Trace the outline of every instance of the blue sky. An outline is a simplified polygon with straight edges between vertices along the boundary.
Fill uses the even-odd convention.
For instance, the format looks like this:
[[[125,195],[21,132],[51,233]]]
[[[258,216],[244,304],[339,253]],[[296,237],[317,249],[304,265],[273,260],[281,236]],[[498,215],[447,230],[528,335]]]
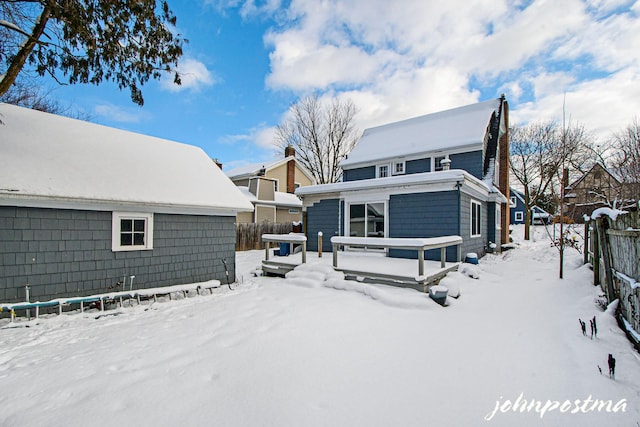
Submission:
[[[385,1],[371,0],[263,0],[168,0],[177,17],[177,30],[189,40],[179,67],[184,74],[182,87],[173,86],[171,80],[153,81],[142,87],[146,105],[139,107],[131,102],[127,91],[121,92],[112,84],[53,87],[53,94],[64,104],[89,113],[94,122],[199,146],[224,164],[224,170],[277,157],[272,144],[274,128],[284,117],[291,103],[315,91],[325,98],[340,97],[352,99],[358,108],[357,125],[360,129],[505,95],[510,103],[512,123],[561,118],[564,98],[568,118],[590,129],[602,141],[631,122],[640,112],[640,0],[528,0],[450,0],[446,2],[418,0]]]

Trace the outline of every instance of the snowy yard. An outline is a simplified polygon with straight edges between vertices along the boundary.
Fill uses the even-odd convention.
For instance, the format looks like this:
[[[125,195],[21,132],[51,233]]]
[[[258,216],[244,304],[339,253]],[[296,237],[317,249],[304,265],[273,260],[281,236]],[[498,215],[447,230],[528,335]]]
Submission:
[[[417,291],[342,281],[318,266],[289,279],[250,277],[264,255],[264,251],[238,253],[238,269],[244,280],[236,290],[220,288],[216,294],[101,313],[95,312],[0,324],[0,385],[0,425],[32,426],[183,425],[206,426],[536,426],[637,426],[640,421],[640,358],[618,328],[610,310],[605,313],[593,303],[599,289],[591,285],[592,273],[577,252],[568,249],[564,280],[558,280],[558,255],[538,226],[532,242],[521,242],[522,228],[514,230],[518,248],[484,258],[474,268],[480,278],[476,280],[459,273],[449,274],[444,283],[459,288],[462,296],[443,308]],[[588,322],[595,314],[598,324],[598,339],[582,337],[578,319]],[[607,356],[611,352],[617,360],[615,381],[607,377]],[[612,403],[599,408],[592,406],[595,399]]]

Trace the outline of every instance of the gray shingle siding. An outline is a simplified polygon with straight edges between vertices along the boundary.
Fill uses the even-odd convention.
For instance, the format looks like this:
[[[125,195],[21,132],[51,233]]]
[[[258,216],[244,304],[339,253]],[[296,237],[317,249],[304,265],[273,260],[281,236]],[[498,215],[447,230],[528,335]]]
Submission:
[[[451,165],[450,164],[451,169],[461,169],[466,171],[471,174],[477,178],[482,179],[482,151],[475,151],[471,152],[450,155]]]
[[[323,236],[323,241],[322,248],[324,252],[332,252],[332,246],[330,240],[334,235],[338,235],[341,229],[340,220],[340,211],[344,209],[341,205],[339,199],[325,199],[307,208],[306,213],[306,222],[307,228],[305,231],[307,238],[307,249],[311,251],[318,251],[317,236],[318,232],[322,230]]]
[[[460,223],[458,212],[458,191],[447,191],[445,192],[419,193],[396,195],[391,196],[389,202],[389,238],[420,238],[437,237],[447,235],[458,235]],[[417,258],[417,251],[390,250],[390,255],[396,257]],[[457,247],[448,247],[447,252],[447,261],[457,261]],[[440,260],[440,249],[425,252],[425,259]]]
[[[376,178],[376,170],[375,166],[370,166],[368,167],[349,169],[343,171],[343,181],[352,181]]]
[[[405,168],[407,174],[412,174],[419,173],[430,172],[430,168],[431,164],[430,158],[424,158],[426,159],[421,159],[406,161]]]
[[[105,292],[125,275],[135,275],[134,288],[146,288],[204,281],[212,279],[227,280],[221,259],[225,258],[230,269],[230,277],[235,277],[235,217],[154,214],[153,249],[141,251],[111,252],[111,235],[112,213],[107,212],[10,207],[0,207],[0,301],[7,302],[25,301],[25,283],[31,287],[31,301],[44,300],[64,296],[88,295]]]
[[[461,213],[460,218],[460,235],[463,239],[463,243],[461,248],[463,260],[466,253],[473,252],[477,253],[480,258],[484,255],[487,242],[487,220],[488,216],[487,203],[474,199],[474,201],[480,202],[481,206],[481,233],[480,237],[471,237],[471,202],[472,198],[468,195],[461,193],[460,204]]]

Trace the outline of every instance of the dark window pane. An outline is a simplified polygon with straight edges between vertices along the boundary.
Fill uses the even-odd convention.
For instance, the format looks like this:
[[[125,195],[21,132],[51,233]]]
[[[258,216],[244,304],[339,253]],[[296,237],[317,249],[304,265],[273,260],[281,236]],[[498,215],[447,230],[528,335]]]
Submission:
[[[127,219],[121,219],[121,223],[120,226],[121,232],[128,232],[132,231],[133,227],[133,220]]]
[[[121,236],[121,243],[120,241],[121,246],[131,246],[132,244],[132,234],[130,233],[122,233]]]
[[[134,245],[138,246],[143,245],[144,245],[144,233],[134,233],[133,235],[134,241]]]
[[[134,231],[139,232],[144,232],[145,230],[145,220],[134,220]]]

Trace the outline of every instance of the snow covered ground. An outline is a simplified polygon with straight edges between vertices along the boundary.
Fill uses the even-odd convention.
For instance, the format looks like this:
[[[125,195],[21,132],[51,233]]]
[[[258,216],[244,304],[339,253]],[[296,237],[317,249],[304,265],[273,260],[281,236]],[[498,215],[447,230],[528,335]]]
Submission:
[[[33,426],[181,425],[274,426],[637,426],[640,421],[640,359],[617,326],[610,309],[604,313],[594,302],[599,289],[592,286],[592,272],[581,264],[581,254],[568,249],[564,280],[558,280],[558,255],[538,226],[531,242],[521,242],[522,229],[516,228],[517,249],[481,258],[480,264],[467,270],[480,279],[453,272],[442,282],[462,295],[443,308],[416,291],[343,281],[323,267],[310,267],[288,279],[251,277],[250,272],[261,262],[263,251],[238,253],[238,268],[245,280],[235,291],[222,288],[212,295],[127,308],[106,313],[90,312],[0,324],[0,425]],[[581,335],[579,317],[587,323],[596,315],[599,337],[592,340]],[[609,352],[618,360],[615,381],[606,376]]]

